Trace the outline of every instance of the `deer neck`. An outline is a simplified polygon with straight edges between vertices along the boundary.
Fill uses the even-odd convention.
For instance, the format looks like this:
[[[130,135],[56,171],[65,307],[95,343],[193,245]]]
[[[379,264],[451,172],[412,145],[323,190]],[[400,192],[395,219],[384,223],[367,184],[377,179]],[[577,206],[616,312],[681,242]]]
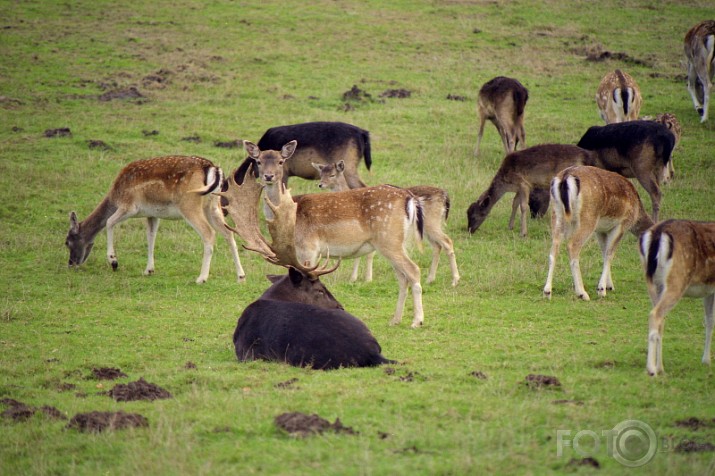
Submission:
[[[328,189],[332,192],[336,192],[349,190],[350,188],[344,174],[340,174],[333,185]]]
[[[85,241],[89,242],[93,241],[96,235],[105,227],[109,217],[116,212],[117,208],[109,199],[107,196],[102,201],[85,220],[81,221],[79,229],[82,236]]]
[[[264,190],[266,198],[272,202],[272,203],[277,204],[280,202],[280,191],[281,181],[277,180],[269,184],[265,184]],[[268,205],[264,202],[263,207],[264,215],[267,220],[274,220],[274,215],[272,211]]]

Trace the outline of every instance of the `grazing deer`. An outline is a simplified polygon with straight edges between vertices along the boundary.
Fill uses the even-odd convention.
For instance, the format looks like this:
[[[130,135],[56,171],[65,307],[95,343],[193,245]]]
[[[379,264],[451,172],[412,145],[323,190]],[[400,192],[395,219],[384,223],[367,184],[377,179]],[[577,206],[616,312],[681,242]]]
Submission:
[[[664,124],[648,121],[631,121],[611,124],[604,126],[594,126],[588,129],[579,141],[578,146],[595,152],[596,163],[591,164],[607,170],[619,173],[628,178],[636,178],[650,196],[652,205],[652,217],[654,222],[658,221],[661,198],[660,184],[668,177],[668,163],[670,162],[675,143],[675,136]]]
[[[167,156],[132,162],[121,170],[104,199],[84,221],[79,222],[75,211],[70,213],[70,228],[65,243],[70,252],[69,267],[78,266],[84,263],[92,249],[96,235],[107,226],[107,258],[113,269],[117,270],[118,262],[114,247],[113,228],[124,220],[135,217],[147,217],[148,262],[144,274],[149,275],[154,273],[154,246],[160,218],[173,219],[185,219],[199,234],[203,242],[203,260],[200,274],[195,282],[204,283],[208,278],[217,229],[225,237],[231,250],[239,282],[245,281],[245,274],[240,262],[233,234],[226,229],[218,198],[210,194],[220,188],[223,180],[223,171],[207,159],[191,156]]]
[[[529,209],[528,200],[531,192],[535,187],[548,188],[553,177],[562,170],[573,165],[591,165],[594,159],[592,153],[581,148],[571,145],[549,144],[542,144],[506,155],[501,165],[487,190],[474,202],[470,206],[467,212],[469,233],[474,233],[482,224],[493,207],[505,193],[515,192],[509,224],[509,229],[513,229],[517,208],[521,208],[521,236],[525,237],[527,233],[527,214]]]
[[[341,192],[302,195],[298,200],[295,237],[298,260],[306,266],[317,263],[320,256],[355,258],[378,250],[393,266],[399,282],[399,293],[397,306],[391,324],[397,324],[401,321],[408,287],[412,290],[414,309],[413,327],[421,326],[424,319],[419,267],[407,256],[405,248],[410,235],[416,232],[420,240],[423,232],[423,210],[420,201],[407,190],[387,185],[359,188]],[[266,219],[273,219],[273,211],[268,202],[279,203],[283,194],[290,194],[285,189],[281,176],[285,162],[290,159],[296,144],[292,141],[282,147],[280,152],[272,150],[262,151],[257,145],[245,140],[244,145],[249,155],[248,159],[257,165],[258,175],[264,184],[269,212]]]
[[[674,148],[677,147],[682,136],[682,127],[676,116],[671,113],[659,113],[655,117],[645,116],[640,119],[653,121],[660,123],[666,126],[674,136],[675,139]],[[671,153],[671,159],[669,160],[667,169],[664,171],[664,175],[662,179],[662,183],[668,184],[674,177],[674,171],[673,158]]]
[[[701,123],[708,119],[709,101],[715,75],[715,20],[707,20],[699,23],[690,29],[686,34],[684,40],[684,49],[687,62],[688,77],[687,82],[687,88],[690,94],[695,108],[701,118]]]
[[[614,72],[610,72],[605,75],[599,84],[596,95],[596,101],[601,118],[608,124],[636,120],[639,114],[642,102],[640,90],[634,79],[628,74],[617,68]]]
[[[256,220],[237,221],[237,233],[246,238],[251,248],[270,262],[288,268],[288,275],[268,277],[272,284],[259,299],[247,306],[238,320],[233,338],[236,355],[240,361],[260,359],[286,362],[290,365],[325,370],[343,367],[365,367],[395,362],[382,357],[380,346],[365,324],[354,316],[344,311],[342,306],[320,280],[320,276],[334,271],[340,263],[330,269],[323,267],[306,268],[297,259],[295,244],[296,205],[287,194],[283,194],[279,204],[270,203],[275,218],[268,220],[268,228],[273,240],[269,245],[261,234]],[[228,191],[220,194],[228,199],[229,212],[243,220],[248,213],[257,218],[257,204],[261,191],[254,180],[245,181],[240,177],[240,186],[232,175]]]
[[[416,186],[406,188],[421,200],[424,213],[424,234],[433,248],[433,257],[426,283],[431,283],[435,280],[441,252],[444,249],[449,259],[452,276],[452,286],[456,286],[460,279],[452,241],[442,228],[448,217],[450,208],[450,200],[447,191],[440,188],[428,186]],[[319,187],[333,192],[344,191],[349,189],[344,173],[344,164],[342,160],[334,164],[312,164],[320,174]],[[368,282],[372,280],[372,266],[374,251],[366,256],[365,280]],[[356,258],[350,280],[352,282],[357,280],[359,268],[359,258]]]
[[[605,297],[607,290],[614,290],[611,274],[611,263],[618,245],[624,233],[630,231],[637,236],[654,223],[644,210],[636,189],[630,181],[618,174],[590,166],[578,166],[567,168],[554,177],[551,183],[552,209],[551,229],[552,233],[552,245],[549,257],[549,268],[546,283],[543,290],[544,296],[551,298],[553,276],[560,245],[563,240],[568,240],[569,259],[576,295],[587,302],[590,298],[584,287],[579,262],[579,258],[582,247],[594,232],[601,248],[603,259],[603,271],[597,287],[599,297]]]
[[[506,77],[500,76],[494,78],[483,85],[479,91],[478,100],[478,112],[480,124],[474,155],[478,156],[485,125],[487,119],[495,125],[503,142],[505,153],[515,152],[519,143],[525,148],[524,113],[525,107],[528,100],[528,91],[518,80]]]
[[[662,353],[662,341],[666,314],[684,297],[702,297],[704,305],[705,345],[702,360],[703,364],[710,364],[710,349],[713,330],[715,323],[715,223],[683,220],[667,220],[652,227],[641,236],[639,249],[642,262],[644,266],[648,290],[653,306],[649,316],[647,370],[651,377],[663,372]]]
[[[369,171],[372,163],[369,132],[353,125],[340,122],[309,122],[298,124],[274,127],[267,130],[258,142],[258,147],[262,150],[279,150],[290,141],[296,140],[299,145],[291,161],[285,163],[282,182],[287,185],[289,177],[296,176],[310,180],[316,180],[319,178],[311,162],[332,163],[343,160],[345,167],[345,175],[350,188],[366,187],[365,183],[359,178],[358,167],[360,160],[364,158],[365,166]]]

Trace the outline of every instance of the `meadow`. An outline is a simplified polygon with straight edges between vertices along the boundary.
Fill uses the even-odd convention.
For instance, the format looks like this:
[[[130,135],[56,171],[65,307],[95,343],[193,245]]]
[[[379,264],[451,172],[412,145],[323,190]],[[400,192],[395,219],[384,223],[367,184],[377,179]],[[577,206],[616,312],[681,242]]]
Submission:
[[[507,229],[512,195],[505,196],[474,235],[467,234],[466,208],[487,188],[504,154],[496,129],[487,123],[479,159],[472,157],[477,134],[476,98],[481,85],[498,74],[518,78],[530,91],[525,120],[527,145],[551,142],[575,144],[588,127],[601,124],[593,97],[602,75],[619,67],[637,79],[643,95],[642,115],[673,112],[683,125],[683,138],[674,153],[676,179],[664,188],[660,217],[715,220],[715,117],[701,125],[686,89],[682,38],[694,23],[715,17],[711,1],[485,1],[317,0],[313,2],[239,1],[86,1],[61,2],[0,0],[0,413],[0,474],[526,474],[583,473],[712,474],[715,470],[715,374],[701,360],[703,345],[702,300],[685,299],[668,315],[664,341],[665,375],[650,379],[645,370],[649,301],[634,235],[624,237],[613,264],[614,291],[598,300],[593,292],[601,271],[600,250],[592,240],[581,255],[581,267],[592,302],[575,298],[565,250],[559,258],[551,301],[542,298],[551,239],[549,218],[529,220],[529,237]],[[321,120],[349,122],[371,132],[373,168],[359,171],[367,184],[434,185],[449,190],[452,206],[446,230],[454,241],[462,281],[453,289],[445,256],[434,284],[423,284],[425,326],[411,330],[409,301],[402,325],[390,326],[398,285],[388,262],[376,257],[374,282],[348,283],[351,262],[322,279],[349,312],[363,319],[395,365],[321,372],[270,362],[237,363],[231,339],[238,316],[270,285],[264,275],[283,272],[249,251],[240,251],[247,283],[237,283],[227,244],[218,236],[209,282],[196,286],[202,251],[200,237],[184,222],[161,221],[156,248],[156,274],[145,277],[146,243],[143,220],[126,221],[115,233],[120,268],[114,273],[105,260],[106,233],[97,236],[93,253],[80,269],[68,269],[65,239],[72,210],[83,220],[97,205],[122,167],[133,160],[172,154],[203,156],[230,172],[246,157],[243,149],[227,147],[239,140],[256,141],[271,126]],[[277,429],[273,418],[287,411],[315,414],[353,429],[354,434],[328,432],[300,439]],[[137,413],[147,418],[148,426],[93,433],[68,428],[68,418],[92,411]],[[142,378],[170,392],[173,399],[116,402],[107,391]],[[25,419],[11,417],[9,398],[35,408],[53,406],[61,415],[38,411]],[[613,442],[611,430],[642,421],[634,439]],[[527,385],[527,375],[554,376],[561,384],[537,388]],[[114,381],[98,379],[92,369],[118,368],[126,375]],[[293,193],[318,192],[315,182],[291,179]],[[431,251],[410,249],[425,278]],[[648,463],[633,469],[632,463],[648,453]],[[649,196],[636,184],[647,211]]]

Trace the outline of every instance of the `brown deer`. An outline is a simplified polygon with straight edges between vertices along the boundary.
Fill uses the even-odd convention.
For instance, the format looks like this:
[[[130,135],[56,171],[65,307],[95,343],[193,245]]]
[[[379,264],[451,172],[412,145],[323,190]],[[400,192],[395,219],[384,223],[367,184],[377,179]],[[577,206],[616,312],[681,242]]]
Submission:
[[[226,228],[218,198],[210,194],[221,187],[223,176],[222,170],[207,159],[191,156],[167,156],[132,162],[121,170],[104,199],[84,221],[79,222],[75,211],[70,213],[70,228],[65,242],[70,252],[69,267],[84,264],[92,249],[95,237],[103,228],[107,227],[107,258],[114,271],[119,267],[114,247],[113,228],[127,219],[135,217],[147,217],[148,262],[144,274],[149,275],[154,274],[154,248],[159,219],[185,219],[199,234],[203,242],[203,260],[200,274],[196,281],[203,284],[208,278],[215,239],[216,229],[225,237],[231,250],[239,282],[245,281],[245,274],[241,265],[234,237]]]
[[[665,125],[673,135],[675,139],[674,148],[677,147],[682,136],[682,127],[676,116],[671,113],[660,113],[655,116],[645,116],[640,119],[652,121]],[[668,184],[674,177],[674,171],[673,158],[671,154],[671,159],[669,160],[667,169],[665,171],[662,179],[662,183]]]
[[[405,248],[411,234],[417,234],[421,240],[423,229],[423,212],[421,202],[407,190],[387,185],[374,187],[356,188],[349,191],[302,195],[298,200],[295,233],[297,255],[300,262],[307,266],[315,265],[321,256],[352,258],[362,256],[376,250],[392,263],[399,282],[399,293],[397,307],[391,323],[396,325],[401,321],[408,287],[412,290],[414,313],[412,327],[422,326],[424,318],[419,268],[406,253]],[[282,174],[285,161],[289,160],[297,145],[293,140],[278,150],[261,151],[258,146],[248,141],[243,142],[249,156],[247,160],[256,162],[259,177],[265,186],[267,205],[271,208],[266,219],[273,219],[273,211],[268,202],[279,203],[283,194],[289,194],[282,182]]]
[[[443,224],[448,218],[450,207],[450,199],[446,190],[430,186],[416,186],[406,188],[421,200],[424,213],[424,234],[433,248],[433,257],[426,283],[434,282],[440,258],[443,249],[449,258],[452,275],[452,286],[456,286],[460,280],[452,239],[443,231]],[[342,160],[332,164],[312,164],[320,174],[319,188],[334,192],[343,191],[350,189],[344,174],[345,166]],[[372,268],[374,252],[366,255],[365,281],[372,281]],[[359,258],[356,258],[350,280],[352,282],[357,280],[359,268]]]
[[[652,377],[663,372],[662,351],[662,342],[666,315],[680,300],[683,296],[703,298],[704,307],[705,345],[702,360],[703,364],[710,364],[710,351],[713,329],[715,322],[714,312],[715,306],[715,223],[684,220],[667,220],[652,227],[641,236],[639,250],[645,273],[648,291],[653,307],[649,315],[649,331],[648,340],[647,371]]]
[[[594,153],[572,145],[548,144],[542,144],[506,155],[501,164],[488,189],[474,202],[470,206],[467,212],[469,233],[473,233],[481,226],[493,207],[505,193],[514,192],[515,196],[512,205],[512,211],[509,222],[509,229],[513,229],[517,208],[521,208],[521,236],[525,237],[527,233],[527,214],[529,210],[528,200],[531,192],[535,187],[548,188],[553,177],[562,170],[573,165],[592,165],[594,160]]]
[[[486,120],[492,122],[497,129],[502,140],[506,154],[516,151],[519,142],[525,148],[524,112],[528,97],[528,90],[516,79],[498,76],[484,84],[479,91],[478,100],[478,111],[480,126],[474,156],[478,156]]]
[[[709,101],[715,75],[715,20],[707,20],[699,23],[692,27],[686,34],[684,40],[684,49],[687,62],[688,77],[687,82],[687,88],[690,94],[695,108],[701,118],[701,123],[708,119]]]
[[[599,84],[596,95],[596,101],[601,118],[608,124],[629,121],[637,119],[641,108],[642,100],[640,89],[634,79],[628,74],[617,68],[614,72],[610,72],[605,75]]]
[[[611,263],[621,238],[626,231],[631,231],[636,237],[654,223],[645,211],[635,188],[629,180],[618,174],[590,166],[577,166],[567,168],[554,177],[551,183],[552,213],[551,225],[552,237],[552,245],[549,256],[549,268],[546,283],[543,290],[544,296],[551,298],[553,275],[561,241],[568,240],[569,259],[576,295],[587,302],[590,298],[584,287],[579,262],[579,258],[582,247],[594,232],[601,248],[603,259],[603,270],[596,290],[600,297],[605,297],[608,290],[614,289],[611,273]]]

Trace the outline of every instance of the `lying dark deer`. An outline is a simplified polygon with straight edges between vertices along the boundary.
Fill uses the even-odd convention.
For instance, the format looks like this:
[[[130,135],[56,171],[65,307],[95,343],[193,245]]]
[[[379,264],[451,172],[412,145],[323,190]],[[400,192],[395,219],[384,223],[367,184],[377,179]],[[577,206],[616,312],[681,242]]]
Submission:
[[[227,198],[229,214],[238,219],[236,231],[248,242],[248,248],[259,253],[270,262],[288,268],[288,275],[268,277],[272,284],[259,299],[248,305],[238,320],[233,339],[237,358],[241,361],[256,359],[284,362],[296,366],[325,370],[343,367],[365,367],[394,362],[381,356],[381,347],[362,321],[343,310],[342,306],[321,282],[319,276],[332,272],[339,264],[330,269],[323,267],[306,268],[297,260],[295,248],[296,205],[288,194],[283,194],[279,204],[269,202],[274,218],[266,223],[274,242],[268,244],[259,231],[257,220],[257,203],[262,189],[249,173],[246,179],[239,178],[240,184],[231,175],[228,190],[220,195]]]
[[[485,83],[480,90],[478,98],[478,112],[480,124],[474,155],[478,156],[486,120],[491,121],[497,129],[504,145],[505,153],[515,152],[519,143],[525,148],[524,113],[525,107],[528,100],[528,91],[518,80],[506,77],[499,76]]]
[[[684,39],[684,49],[687,61],[688,74],[687,87],[692,99],[695,108],[701,118],[701,122],[705,122],[708,118],[709,101],[715,75],[715,20],[707,20],[697,24],[688,31]]]
[[[298,124],[274,127],[267,130],[256,145],[262,150],[279,150],[290,141],[296,140],[299,145],[291,160],[285,163],[283,178],[283,183],[287,185],[289,177],[296,176],[310,180],[319,180],[319,175],[312,166],[313,162],[328,164],[343,160],[345,165],[345,175],[350,188],[366,187],[365,183],[359,178],[358,167],[360,160],[364,158],[366,168],[369,170],[372,162],[369,132],[353,125],[340,122],[311,122]]]

